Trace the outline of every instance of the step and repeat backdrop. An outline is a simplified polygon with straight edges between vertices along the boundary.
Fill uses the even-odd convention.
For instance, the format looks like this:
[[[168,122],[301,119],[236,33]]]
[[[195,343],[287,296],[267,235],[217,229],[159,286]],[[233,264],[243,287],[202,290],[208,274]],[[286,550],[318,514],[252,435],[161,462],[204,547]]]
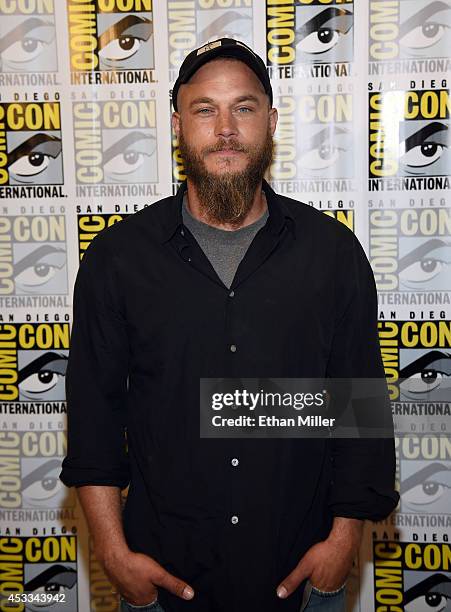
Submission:
[[[397,481],[401,496],[400,506],[388,520],[367,526],[363,546],[349,583],[348,610],[389,612],[451,610],[451,445],[450,436],[451,356],[450,296],[451,292],[451,121],[451,0],[78,0],[0,0],[0,552],[0,580],[6,593],[62,593],[67,602],[52,604],[53,611],[117,611],[117,600],[97,563],[74,491],[65,489],[57,477],[66,451],[65,373],[70,346],[72,289],[79,262],[94,236],[105,228],[174,191],[184,176],[183,162],[170,127],[170,91],[184,56],[198,45],[225,35],[243,40],[265,58],[280,115],[275,156],[268,177],[275,189],[339,219],[358,235],[373,266],[379,294],[380,341],[397,425]],[[1,602],[0,610],[36,610],[42,603]]]

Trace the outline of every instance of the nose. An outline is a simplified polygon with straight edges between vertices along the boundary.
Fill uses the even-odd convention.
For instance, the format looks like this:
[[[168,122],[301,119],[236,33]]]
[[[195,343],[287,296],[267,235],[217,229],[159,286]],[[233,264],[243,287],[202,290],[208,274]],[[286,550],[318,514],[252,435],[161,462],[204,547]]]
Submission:
[[[227,110],[223,110],[218,113],[216,120],[215,131],[215,136],[221,136],[227,138],[237,135],[237,128],[236,121],[231,111]]]

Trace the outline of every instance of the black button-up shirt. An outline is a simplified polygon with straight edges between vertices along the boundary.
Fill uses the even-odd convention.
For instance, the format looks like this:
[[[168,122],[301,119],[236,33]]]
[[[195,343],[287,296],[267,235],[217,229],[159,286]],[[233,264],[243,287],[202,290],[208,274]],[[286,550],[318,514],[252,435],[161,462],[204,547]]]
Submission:
[[[130,485],[124,513],[124,529],[130,549],[151,555],[170,572],[191,584],[196,592],[194,599],[186,602],[160,588],[159,599],[166,612],[193,610],[197,612],[298,611],[303,587],[285,600],[278,600],[275,589],[311,545],[327,537],[334,516],[381,519],[395,507],[398,497],[394,489],[394,440],[246,439],[201,439],[199,435],[199,378],[204,377],[383,377],[383,371],[377,333],[377,300],[372,272],[363,250],[353,233],[337,221],[304,204],[278,195],[264,182],[269,214],[266,225],[258,232],[239,266],[230,290],[221,281],[188,229],[183,227],[181,211],[184,183],[175,197],[165,198],[100,233],[88,248],[79,269],[74,292],[74,318],[66,379],[69,445],[61,476],[65,485]]]

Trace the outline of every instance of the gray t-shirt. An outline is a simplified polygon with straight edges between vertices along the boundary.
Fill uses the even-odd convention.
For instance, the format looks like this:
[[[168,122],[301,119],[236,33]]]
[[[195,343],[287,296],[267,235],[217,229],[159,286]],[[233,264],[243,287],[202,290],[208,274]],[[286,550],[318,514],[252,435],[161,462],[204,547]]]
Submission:
[[[193,235],[209,260],[222,282],[229,288],[232,282],[239,264],[243,258],[257,232],[265,225],[268,217],[268,210],[266,209],[263,215],[253,223],[242,228],[230,231],[217,228],[196,219],[187,208],[187,198],[185,194],[183,201],[182,212],[183,222]]]

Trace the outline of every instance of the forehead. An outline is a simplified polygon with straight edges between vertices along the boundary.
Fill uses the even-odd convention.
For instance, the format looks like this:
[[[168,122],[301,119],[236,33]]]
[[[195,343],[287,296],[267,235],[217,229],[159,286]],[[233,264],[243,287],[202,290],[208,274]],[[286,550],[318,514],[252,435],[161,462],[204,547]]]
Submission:
[[[204,88],[208,90],[209,95],[213,94],[214,89],[225,89],[231,93],[238,93],[243,88],[253,93],[266,95],[262,84],[254,72],[244,62],[231,58],[217,58],[205,64],[194,73],[190,80],[186,84],[181,86],[180,91],[188,94],[192,92],[198,95],[199,91]]]

